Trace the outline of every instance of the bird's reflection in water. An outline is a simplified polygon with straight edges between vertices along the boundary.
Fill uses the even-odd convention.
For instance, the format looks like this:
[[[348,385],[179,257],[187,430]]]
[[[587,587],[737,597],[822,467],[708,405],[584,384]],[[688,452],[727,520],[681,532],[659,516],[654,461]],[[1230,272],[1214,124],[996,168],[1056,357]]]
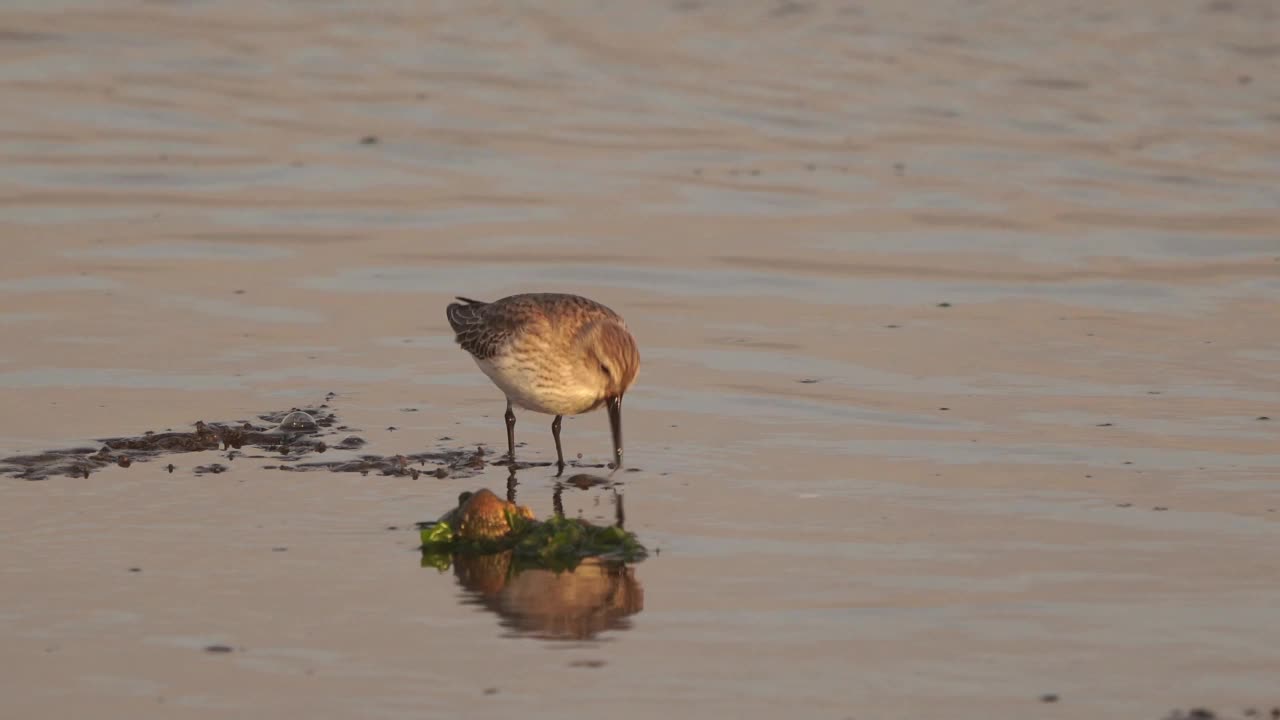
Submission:
[[[587,490],[594,487],[608,487],[613,486],[611,478],[587,473],[580,473],[563,480],[557,480],[554,486],[552,500],[555,514],[564,518],[563,493],[566,488],[572,487],[582,490]],[[506,500],[511,503],[517,503],[517,488],[519,484],[515,470],[513,468],[508,474],[506,489]],[[622,496],[614,486],[614,501],[616,512],[615,524],[619,527],[624,527],[625,519]]]
[[[633,566],[589,557],[572,570],[558,572],[542,569],[513,569],[511,551],[486,556],[455,556],[453,566],[455,577],[470,597],[468,601],[482,606],[498,615],[502,625],[517,635],[543,639],[574,640],[591,639],[603,631],[630,629],[630,617],[643,609],[643,591],[635,576]]]

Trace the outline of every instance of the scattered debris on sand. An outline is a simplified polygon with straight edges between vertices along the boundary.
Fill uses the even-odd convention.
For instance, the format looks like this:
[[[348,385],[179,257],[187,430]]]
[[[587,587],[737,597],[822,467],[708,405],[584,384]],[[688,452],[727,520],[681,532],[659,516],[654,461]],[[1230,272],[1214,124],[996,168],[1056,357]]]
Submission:
[[[423,452],[385,456],[370,454],[349,455],[368,444],[354,429],[340,424],[334,411],[326,404],[258,415],[253,421],[216,422],[196,421],[190,431],[147,432],[141,435],[101,439],[99,444],[0,458],[0,474],[31,481],[57,477],[88,478],[93,473],[110,466],[128,468],[180,454],[205,453],[192,468],[196,475],[217,475],[231,470],[235,463],[256,459],[270,460],[262,469],[297,472],[312,471],[356,472],[367,475],[447,478],[474,476],[487,465],[488,451],[482,447],[441,447]],[[348,456],[320,461],[315,456],[336,450]],[[172,474],[179,466],[171,461],[160,467]]]

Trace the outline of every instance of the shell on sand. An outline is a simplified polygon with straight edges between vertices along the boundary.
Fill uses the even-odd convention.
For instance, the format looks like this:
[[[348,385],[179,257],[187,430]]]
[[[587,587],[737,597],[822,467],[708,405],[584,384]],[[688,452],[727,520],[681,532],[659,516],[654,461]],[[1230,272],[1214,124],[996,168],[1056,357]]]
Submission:
[[[488,489],[482,489],[472,493],[455,509],[444,515],[440,520],[450,522],[459,537],[472,540],[490,540],[502,537],[509,533],[512,529],[508,520],[508,512],[532,520],[536,518],[533,512],[528,506],[522,506],[503,500]]]

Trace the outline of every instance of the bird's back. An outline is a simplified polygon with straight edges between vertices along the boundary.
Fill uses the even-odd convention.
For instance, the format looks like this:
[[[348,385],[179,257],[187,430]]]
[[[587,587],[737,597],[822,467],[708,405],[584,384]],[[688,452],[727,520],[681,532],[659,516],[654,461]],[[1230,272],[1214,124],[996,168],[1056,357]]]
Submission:
[[[511,338],[531,330],[568,340],[572,338],[582,326],[595,319],[606,317],[622,322],[621,317],[604,305],[577,295],[554,293],[530,293],[509,296],[493,302],[485,302],[459,297],[459,302],[448,305],[446,315],[460,346],[478,359],[489,359],[499,352]]]

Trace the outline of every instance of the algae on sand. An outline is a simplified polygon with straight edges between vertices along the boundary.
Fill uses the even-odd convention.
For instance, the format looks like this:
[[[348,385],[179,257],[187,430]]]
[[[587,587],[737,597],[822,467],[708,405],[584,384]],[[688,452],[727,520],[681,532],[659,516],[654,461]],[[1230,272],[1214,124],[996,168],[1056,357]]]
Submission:
[[[544,521],[537,521],[528,509],[499,499],[488,489],[472,493],[463,493],[458,507],[442,516],[440,520],[426,525],[421,530],[423,565],[447,570],[457,555],[486,555],[511,551],[513,569],[536,568],[556,570],[573,570],[583,559],[590,558],[620,562],[637,562],[647,557],[647,551],[635,535],[616,525],[601,526],[579,519],[554,516]]]

